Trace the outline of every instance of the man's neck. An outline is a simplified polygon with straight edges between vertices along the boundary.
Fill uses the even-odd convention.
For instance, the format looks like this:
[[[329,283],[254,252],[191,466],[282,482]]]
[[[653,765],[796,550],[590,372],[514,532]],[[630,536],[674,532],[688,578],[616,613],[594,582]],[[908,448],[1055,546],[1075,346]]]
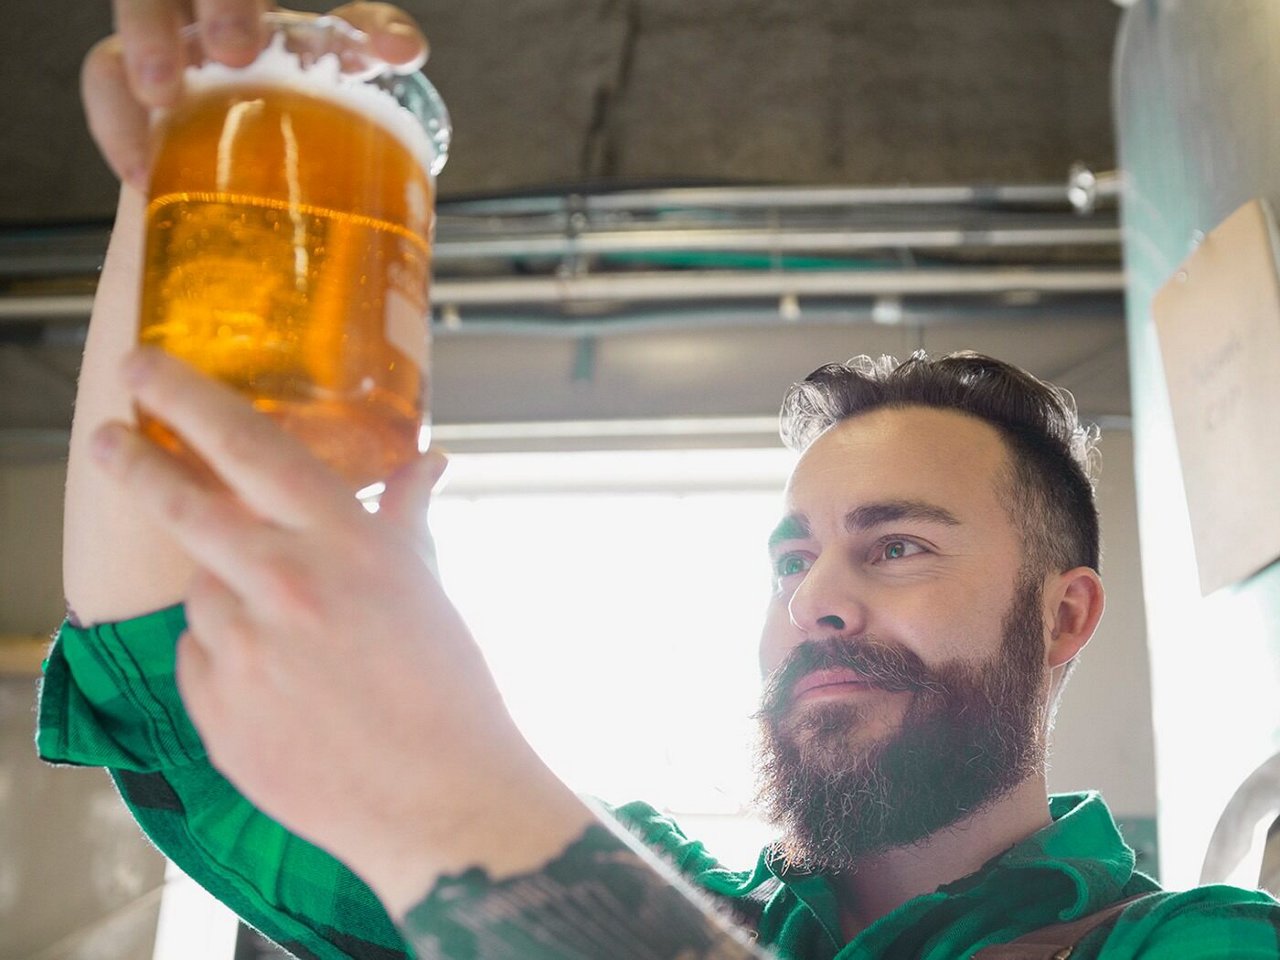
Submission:
[[[841,927],[846,941],[912,898],[933,892],[939,887],[973,873],[987,862],[1050,823],[1046,786],[1041,776],[1033,776],[992,805],[910,847],[895,848],[860,862],[854,872],[834,878],[840,910]]]

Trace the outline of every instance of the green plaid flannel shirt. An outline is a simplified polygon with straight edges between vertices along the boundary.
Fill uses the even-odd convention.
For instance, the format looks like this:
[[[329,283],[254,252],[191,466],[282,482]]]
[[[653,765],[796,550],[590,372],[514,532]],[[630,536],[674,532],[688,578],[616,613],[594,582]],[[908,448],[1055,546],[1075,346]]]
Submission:
[[[38,753],[48,762],[108,767],[125,802],[149,837],[173,861],[251,924],[299,958],[389,960],[410,957],[414,930],[398,930],[368,888],[339,862],[254,809],[211,765],[179,699],[174,679],[174,648],[186,621],[180,606],[124,622],[80,629],[64,623],[45,664],[37,738]],[[1097,793],[1051,797],[1052,824],[987,864],[975,874],[908,902],[845,943],[840,935],[834,890],[825,877],[789,875],[771,862],[767,849],[751,871],[731,871],[645,803],[618,807],[613,813],[690,880],[732,909],[755,916],[759,943],[786,960],[960,960],[981,947],[1014,939],[1035,929],[1086,915],[1120,899],[1160,888],[1134,869],[1134,857]],[[1185,892],[1160,892],[1127,907],[1113,926],[1088,935],[1072,954],[1073,960],[1277,960],[1280,956],[1280,905],[1264,893],[1212,885]]]

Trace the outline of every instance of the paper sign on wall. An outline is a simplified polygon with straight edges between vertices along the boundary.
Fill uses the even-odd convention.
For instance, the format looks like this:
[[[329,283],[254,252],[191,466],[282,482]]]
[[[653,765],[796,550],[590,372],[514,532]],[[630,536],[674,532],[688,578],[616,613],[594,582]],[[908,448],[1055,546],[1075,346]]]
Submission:
[[[1205,594],[1251,575],[1280,556],[1280,289],[1275,256],[1277,250],[1275,222],[1265,201],[1254,200],[1237,210],[1212,232],[1156,295],[1153,311],[1168,386],[1202,590]]]

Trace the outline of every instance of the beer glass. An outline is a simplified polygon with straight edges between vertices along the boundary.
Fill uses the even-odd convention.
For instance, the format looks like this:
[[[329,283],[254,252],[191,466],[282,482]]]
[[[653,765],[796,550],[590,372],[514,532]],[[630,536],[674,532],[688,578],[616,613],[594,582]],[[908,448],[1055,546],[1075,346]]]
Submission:
[[[263,15],[266,46],[252,65],[236,69],[207,60],[194,27],[184,33],[188,63],[181,100],[154,119],[139,341],[156,345],[242,392],[344,478],[354,491],[368,491],[426,446],[429,361],[428,286],[434,218],[434,177],[445,163],[451,128],[443,101],[421,73],[400,74],[374,54],[368,37],[340,19],[274,11]],[[140,413],[141,429],[160,444],[190,459],[182,439],[156,418]]]

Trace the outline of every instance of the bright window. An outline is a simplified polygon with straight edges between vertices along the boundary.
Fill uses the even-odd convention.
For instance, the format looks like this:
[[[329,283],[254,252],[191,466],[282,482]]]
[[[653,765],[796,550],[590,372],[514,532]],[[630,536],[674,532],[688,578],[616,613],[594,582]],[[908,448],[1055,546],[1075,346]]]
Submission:
[[[759,693],[756,647],[769,586],[765,541],[779,514],[779,493],[791,461],[785,451],[764,451],[454,456],[448,485],[431,508],[445,586],[471,626],[524,733],[553,769],[576,790],[614,803],[641,798],[668,812],[729,866],[748,866],[771,832],[750,815],[755,710]]]

